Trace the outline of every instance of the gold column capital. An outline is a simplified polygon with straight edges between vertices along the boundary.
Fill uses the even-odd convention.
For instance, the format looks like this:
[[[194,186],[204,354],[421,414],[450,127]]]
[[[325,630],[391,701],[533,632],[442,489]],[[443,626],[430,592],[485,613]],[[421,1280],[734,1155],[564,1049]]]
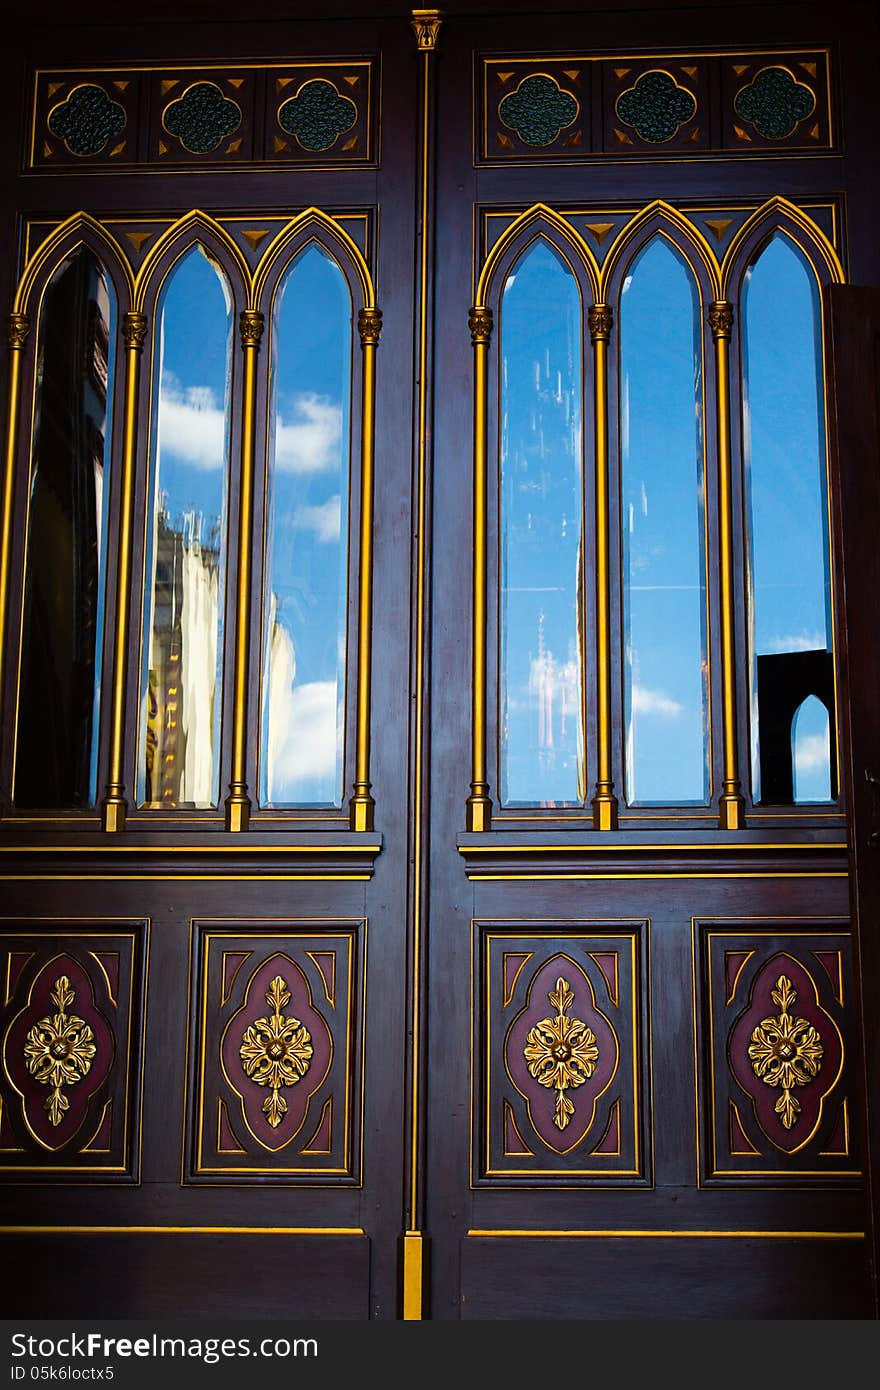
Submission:
[[[136,311],[125,312],[122,321],[122,334],[126,347],[137,350],[142,350],[148,329],[148,319],[144,313]]]
[[[382,326],[382,314],[380,310],[375,308],[362,308],[358,314],[358,330],[362,346],[377,346],[380,338]]]
[[[599,303],[591,306],[588,311],[588,322],[592,343],[609,340],[613,322],[613,312],[610,306]]]
[[[712,301],[708,308],[707,317],[715,340],[729,338],[732,330],[734,313],[733,306],[729,301],[723,300]]]
[[[438,10],[425,10],[415,9],[411,11],[411,26],[416,36],[419,51],[433,51],[437,46],[440,28],[443,21],[443,13]]]
[[[493,313],[491,309],[484,307],[474,307],[469,310],[468,322],[473,346],[488,344],[491,337],[493,325]]]
[[[8,344],[11,350],[20,350],[24,348],[29,332],[30,324],[26,315],[17,313],[11,313],[8,318],[7,332]]]
[[[265,321],[264,316],[261,312],[253,310],[245,310],[241,312],[239,326],[242,348],[255,348],[259,346],[262,337]]]

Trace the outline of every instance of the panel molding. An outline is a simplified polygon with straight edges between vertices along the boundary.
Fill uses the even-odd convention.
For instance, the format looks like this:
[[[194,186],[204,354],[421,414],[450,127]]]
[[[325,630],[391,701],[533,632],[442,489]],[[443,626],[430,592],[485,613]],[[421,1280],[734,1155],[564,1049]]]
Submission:
[[[365,919],[194,919],[191,923],[187,1087],[182,1182],[186,1185],[267,1184],[349,1187],[361,1184],[363,1129],[363,1085],[367,923]]]

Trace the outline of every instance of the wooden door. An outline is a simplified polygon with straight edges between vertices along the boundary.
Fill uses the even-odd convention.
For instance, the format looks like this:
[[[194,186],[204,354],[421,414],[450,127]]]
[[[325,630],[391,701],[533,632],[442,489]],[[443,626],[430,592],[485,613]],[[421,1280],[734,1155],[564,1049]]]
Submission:
[[[542,21],[519,15],[444,24],[436,60],[437,200],[431,756],[431,898],[427,955],[427,1211],[434,1318],[498,1319],[864,1316],[865,1278],[853,968],[844,872],[844,824],[830,736],[825,791],[808,793],[795,743],[796,710],[811,693],[833,709],[832,618],[842,632],[842,594],[817,602],[828,623],[821,645],[798,624],[792,588],[786,637],[765,628],[766,570],[785,552],[783,583],[804,578],[806,557],[786,550],[787,521],[767,522],[762,430],[781,433],[773,471],[808,451],[796,417],[810,408],[767,343],[796,358],[783,304],[761,320],[762,275],[779,284],[792,255],[812,307],[797,333],[820,340],[819,284],[846,276],[820,235],[830,170],[805,152],[829,139],[837,108],[812,84],[826,61],[787,29],[785,51],[740,23],[733,48],[724,16],[641,18],[635,33],[610,14]],[[705,673],[705,785],[685,785],[685,753],[652,780],[657,744],[677,747],[687,699],[675,677],[686,661]],[[681,647],[684,610],[648,604],[647,589],[687,586],[682,557],[688,544],[706,565],[706,623],[688,658]],[[762,1065],[771,1030],[825,1048],[812,1082],[783,1098],[782,1073]],[[687,540],[681,520],[695,505],[693,469],[679,485],[669,444],[683,397],[689,436],[702,422],[699,528],[706,550]],[[773,123],[762,108],[764,84],[789,84],[793,100],[812,118]],[[690,302],[671,270],[662,292],[637,300],[639,279],[661,264],[689,266]],[[683,300],[698,343],[675,386],[676,318]],[[817,477],[825,490],[824,435],[814,422],[812,478],[797,494],[801,519]],[[474,565],[465,569],[461,497],[471,494]],[[769,381],[788,418],[770,426]],[[584,459],[580,492],[567,471],[573,455]],[[463,614],[477,615],[467,663]],[[644,413],[652,382],[663,400],[657,414]],[[470,389],[473,415],[448,407]],[[470,365],[462,306],[469,299]],[[449,94],[471,88],[471,106]]]
[[[859,954],[860,1008],[866,1079],[875,1075],[878,1042],[872,983],[877,972],[875,920],[876,884],[876,703],[871,695],[876,658],[872,596],[876,589],[876,551],[870,540],[876,497],[878,422],[877,363],[877,317],[880,305],[875,291],[851,286],[836,288],[828,294],[828,331],[833,374],[828,388],[832,422],[832,474],[840,590],[847,608],[846,639],[840,657],[847,689],[845,734],[846,764],[849,791],[852,918]],[[877,1317],[877,1170],[878,1148],[876,1100],[869,1080],[865,1087],[866,1142],[866,1231],[873,1284],[874,1313]]]
[[[410,625],[414,149],[407,137],[417,100],[415,46],[408,23],[297,24],[295,48],[275,24],[248,33],[165,22],[143,42],[109,15],[96,34],[75,25],[35,37],[20,100],[33,129],[8,157],[20,265],[5,285],[13,336],[7,507],[3,834],[6,1068],[3,1085],[4,1244],[15,1251],[17,1312],[58,1311],[268,1317],[395,1318],[405,1169]],[[80,1061],[40,1062],[41,1040],[66,1030]],[[95,500],[96,435],[108,485]],[[87,755],[65,761],[64,750],[78,740]],[[67,731],[54,713],[76,706]],[[55,1270],[48,1293],[36,1270]],[[66,1278],[73,1246],[80,1275]]]
[[[845,806],[836,786],[842,593],[826,603],[825,457],[819,288],[875,273],[868,236],[874,167],[848,126],[845,198],[842,127],[865,61],[864,14],[835,37],[819,10],[790,34],[777,15],[654,12],[590,14],[427,12],[379,17],[355,3],[339,19],[205,23],[76,26],[32,34],[16,68],[23,125],[3,156],[9,199],[7,446],[0,562],[3,1007],[0,1134],[5,1248],[21,1274],[10,1314],[88,1315],[442,1319],[864,1316],[861,1078],[856,1053]],[[811,435],[809,476],[782,450],[781,478],[810,497],[811,628],[762,645],[765,558],[794,525],[752,436],[781,428],[758,351],[780,273],[800,308],[780,329]],[[212,657],[182,684],[175,675],[187,649],[184,595],[210,617]],[[824,783],[803,782],[791,735],[809,698],[825,708],[825,734],[807,728]],[[215,505],[210,544],[179,472],[181,452]],[[688,593],[687,608],[644,606],[646,593]],[[49,428],[60,395],[80,430]],[[94,484],[98,416],[106,487]],[[195,266],[191,300],[172,298]]]

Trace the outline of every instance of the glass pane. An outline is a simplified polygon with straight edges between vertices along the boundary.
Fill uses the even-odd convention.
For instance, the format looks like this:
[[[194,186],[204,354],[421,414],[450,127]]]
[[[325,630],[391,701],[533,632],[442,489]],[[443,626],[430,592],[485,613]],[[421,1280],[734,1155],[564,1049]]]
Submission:
[[[508,806],[582,805],[586,795],[583,744],[582,650],[580,621],[582,509],[582,310],[578,285],[572,270],[550,245],[540,239],[518,260],[504,287],[500,315],[501,625],[500,678],[500,782],[502,803]]]
[[[641,253],[624,282],[620,307],[622,489],[626,800],[631,804],[701,804],[709,797],[708,699],[701,323],[699,294],[692,273],[666,240],[658,237]]]
[[[266,540],[266,600],[263,638],[260,800],[263,806],[339,807],[342,797],[346,641],[349,433],[351,381],[352,307],[348,284],[339,266],[313,242],[298,256],[286,272],[274,300],[271,345],[271,422]]]
[[[110,466],[110,404],[112,400],[117,310],[114,290],[108,276],[90,251],[81,247],[58,268],[45,291],[39,318],[36,401],[31,469],[23,628],[13,800],[20,807],[59,809],[93,806],[96,802],[99,707],[106,566],[108,488],[104,477]]]
[[[795,800],[792,733],[795,711],[813,694],[835,718],[819,299],[816,279],[800,252],[788,238],[777,233],[746,273],[743,300],[744,350],[744,438],[750,546],[749,603],[751,650],[751,755],[753,796],[766,804],[790,804]],[[833,733],[809,783],[817,801],[828,801],[837,794]]]
[[[794,772],[794,802],[826,801],[831,799],[830,774],[830,724],[828,710],[816,696],[810,695],[801,705],[794,716],[791,737]]]
[[[233,328],[232,298],[225,277],[199,246],[193,248],[178,261],[160,293],[154,381],[145,632],[149,633],[142,676],[138,800],[147,807],[206,808],[219,803],[219,750],[225,568],[230,386]]]

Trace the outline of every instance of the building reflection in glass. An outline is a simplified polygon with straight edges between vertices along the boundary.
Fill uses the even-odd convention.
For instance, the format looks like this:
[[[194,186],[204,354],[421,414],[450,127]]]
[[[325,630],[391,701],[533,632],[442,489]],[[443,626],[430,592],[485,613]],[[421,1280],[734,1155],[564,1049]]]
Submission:
[[[82,246],[58,267],[45,290],[39,318],[34,430],[29,499],[26,568],[14,778],[14,803],[22,808],[73,809],[96,805],[103,624],[106,582],[107,511],[117,307],[113,286],[91,250]]]
[[[271,326],[271,384],[267,503],[260,762],[260,804],[269,807],[333,807],[341,805],[343,786],[352,325],[351,294],[341,268],[315,243],[308,244],[285,273],[275,297]]]
[[[230,385],[232,353],[232,302],[225,276],[200,247],[194,247],[177,262],[161,291],[155,358],[149,518],[146,566],[145,658],[142,673],[138,803],[151,808],[206,808],[218,805],[224,591],[225,587]]]

